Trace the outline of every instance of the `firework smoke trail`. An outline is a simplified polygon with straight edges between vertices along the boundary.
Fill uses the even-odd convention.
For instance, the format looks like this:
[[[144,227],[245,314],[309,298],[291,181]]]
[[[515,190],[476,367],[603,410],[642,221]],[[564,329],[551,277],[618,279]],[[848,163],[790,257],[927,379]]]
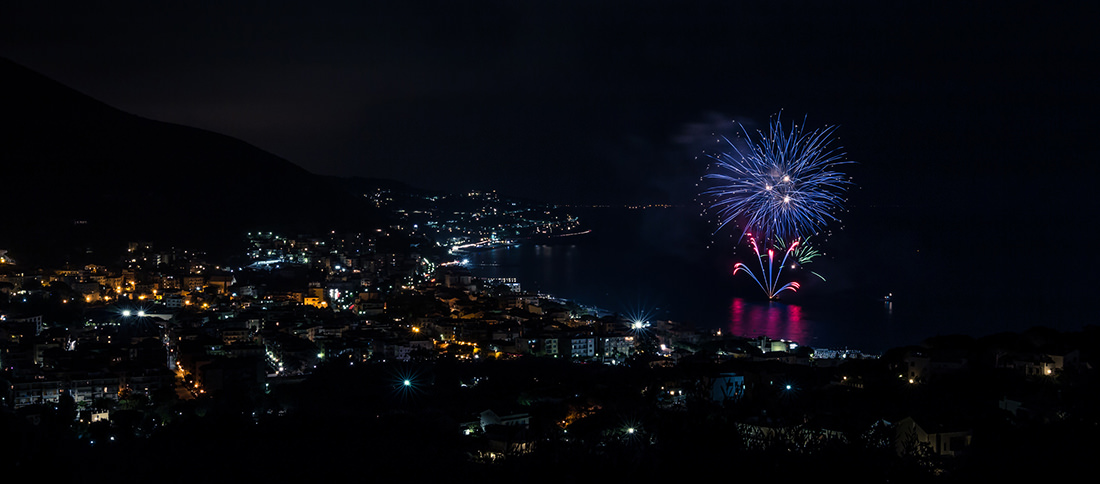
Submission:
[[[724,138],[731,150],[711,156],[716,162],[717,172],[707,174],[703,177],[720,182],[703,193],[716,201],[711,207],[715,209],[720,220],[719,229],[730,223],[740,222],[744,228],[742,236],[751,231],[760,234],[765,241],[774,239],[785,240],[811,235],[836,218],[833,212],[840,210],[844,201],[840,194],[851,182],[841,173],[832,169],[837,165],[849,162],[841,161],[844,153],[829,147],[829,139],[836,128],[827,127],[806,133],[796,123],[787,133],[781,128],[780,116],[775,116],[766,135],[761,131],[756,142],[742,125],[748,147],[743,151],[728,139]]]
[[[760,264],[760,277],[768,276],[762,282],[744,263],[738,262],[734,265],[734,275],[741,271],[746,272],[758,285],[765,293],[769,299],[776,299],[778,294],[786,290],[796,293],[800,286],[799,282],[792,281],[776,289],[780,276],[788,258],[799,245],[797,239],[784,252],[784,256],[778,270],[774,270],[774,249],[768,249],[768,263],[766,268],[758,246],[752,234],[746,234]]]

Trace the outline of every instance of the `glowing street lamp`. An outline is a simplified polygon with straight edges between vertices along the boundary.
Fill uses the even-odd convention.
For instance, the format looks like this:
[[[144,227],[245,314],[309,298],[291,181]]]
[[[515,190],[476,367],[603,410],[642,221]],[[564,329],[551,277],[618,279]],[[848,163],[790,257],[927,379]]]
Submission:
[[[396,381],[392,391],[403,401],[409,398],[409,397],[422,391],[418,381],[419,373],[411,369],[402,369],[396,371],[393,375]]]

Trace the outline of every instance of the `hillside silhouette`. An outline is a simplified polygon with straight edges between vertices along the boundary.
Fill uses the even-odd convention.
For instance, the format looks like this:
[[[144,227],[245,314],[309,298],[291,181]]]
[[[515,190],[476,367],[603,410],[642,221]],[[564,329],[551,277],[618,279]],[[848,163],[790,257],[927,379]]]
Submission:
[[[6,59],[0,58],[0,75],[5,87],[0,95],[0,108],[6,128],[0,131],[1,180],[6,202],[0,233],[0,248],[9,249],[18,260],[33,264],[81,261],[103,251],[117,253],[126,241],[140,240],[224,254],[241,244],[247,232],[261,230],[303,234],[325,230],[363,230],[378,224],[381,219],[362,199],[335,186],[327,179],[235,138],[195,128],[151,120],[120,111]]]

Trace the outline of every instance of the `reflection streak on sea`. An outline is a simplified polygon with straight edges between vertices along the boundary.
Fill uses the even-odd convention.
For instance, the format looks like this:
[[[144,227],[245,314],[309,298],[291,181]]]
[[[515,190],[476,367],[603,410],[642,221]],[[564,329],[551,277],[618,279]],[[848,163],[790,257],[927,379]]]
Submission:
[[[771,302],[764,304],[752,303],[740,298],[733,298],[730,307],[730,320],[728,328],[732,334],[749,337],[766,336],[773,339],[781,339],[797,342],[804,345],[811,343],[810,327],[807,321],[803,319],[801,306],[791,305],[775,302]]]

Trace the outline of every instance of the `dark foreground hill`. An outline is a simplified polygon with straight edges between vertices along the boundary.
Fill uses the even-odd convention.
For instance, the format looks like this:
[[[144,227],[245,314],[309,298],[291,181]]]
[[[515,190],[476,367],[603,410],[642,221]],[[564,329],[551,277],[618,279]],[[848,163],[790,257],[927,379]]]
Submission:
[[[235,138],[189,127],[155,121],[122,112],[0,57],[0,118],[0,192],[4,203],[0,228],[0,247],[26,263],[76,262],[100,251],[116,252],[126,241],[143,240],[223,254],[240,244],[245,233],[253,229],[294,233],[365,228],[378,223],[378,217],[361,199],[332,186],[328,180]]]

